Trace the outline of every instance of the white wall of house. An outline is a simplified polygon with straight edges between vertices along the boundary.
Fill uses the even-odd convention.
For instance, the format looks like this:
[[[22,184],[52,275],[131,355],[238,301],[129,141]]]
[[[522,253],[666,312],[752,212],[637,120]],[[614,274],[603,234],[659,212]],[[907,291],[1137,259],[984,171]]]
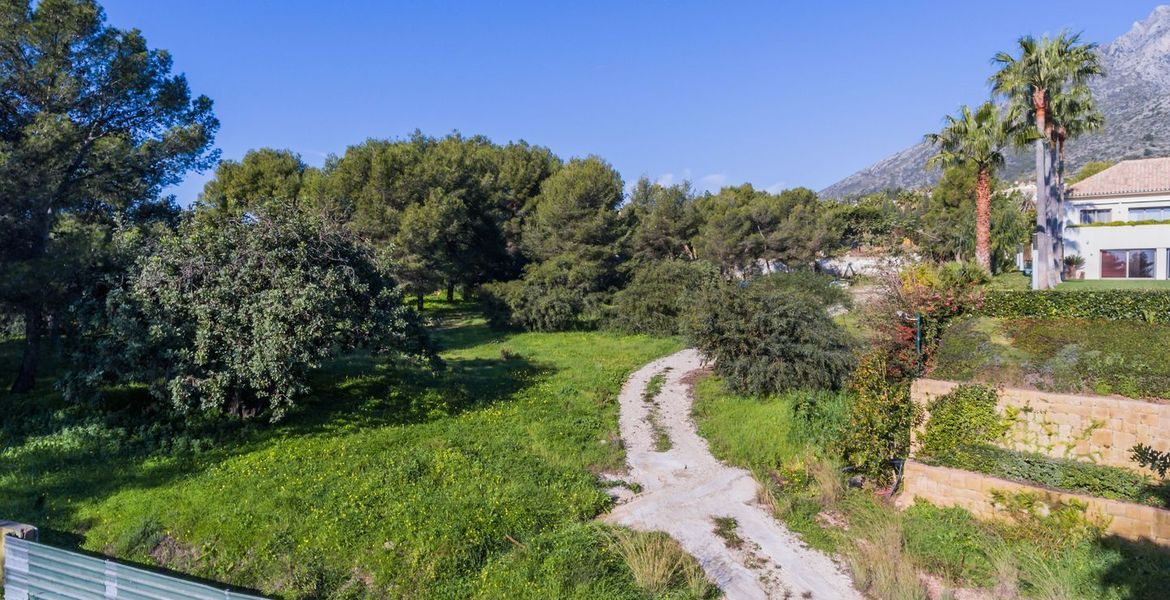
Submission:
[[[1064,255],[1077,254],[1085,258],[1085,264],[1081,271],[1084,279],[1099,279],[1102,274],[1102,252],[1108,250],[1129,250],[1154,249],[1154,279],[1170,279],[1170,224],[1121,225],[1086,227],[1081,226],[1081,210],[1109,210],[1112,223],[1146,219],[1146,215],[1133,209],[1161,207],[1170,207],[1170,194],[1152,194],[1151,195],[1089,198],[1074,198],[1065,202],[1066,224],[1064,231]]]

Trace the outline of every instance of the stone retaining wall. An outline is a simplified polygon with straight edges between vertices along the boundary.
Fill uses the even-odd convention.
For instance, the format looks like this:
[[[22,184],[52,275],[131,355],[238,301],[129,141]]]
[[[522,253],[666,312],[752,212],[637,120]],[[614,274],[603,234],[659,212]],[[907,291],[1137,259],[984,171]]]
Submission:
[[[1017,450],[1034,452],[1060,458],[1069,458],[1120,467],[1137,468],[1130,458],[1130,450],[1135,444],[1143,443],[1159,450],[1170,450],[1170,404],[1111,397],[1072,395],[1011,388],[998,388],[1000,412],[1011,417],[1014,423],[1004,446]],[[948,393],[960,384],[941,380],[917,379],[912,386],[912,399],[923,407],[933,398]]]
[[[1104,517],[1107,521],[1106,532],[1135,541],[1147,540],[1160,544],[1170,544],[1170,511],[1138,504],[1057,491],[963,470],[925,465],[912,460],[905,463],[903,487],[898,499],[899,507],[906,508],[918,497],[941,507],[957,506],[966,509],[979,518],[990,519],[1004,516],[994,507],[991,495],[993,491],[1012,493],[1026,492],[1036,494],[1050,505],[1075,500],[1085,504],[1090,514]]]

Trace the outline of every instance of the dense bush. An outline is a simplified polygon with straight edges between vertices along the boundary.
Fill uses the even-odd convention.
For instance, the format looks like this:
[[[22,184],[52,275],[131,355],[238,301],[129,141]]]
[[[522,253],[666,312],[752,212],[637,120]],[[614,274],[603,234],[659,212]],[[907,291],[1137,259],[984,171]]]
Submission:
[[[182,412],[227,412],[244,418],[262,414],[276,421],[307,391],[307,372],[341,349],[363,347],[434,358],[428,337],[413,312],[404,306],[402,296],[385,262],[338,224],[320,220],[290,209],[259,211],[249,218],[202,224],[190,219],[176,233],[163,237],[153,252],[141,258],[126,277],[111,278],[108,289],[92,293],[76,309],[82,329],[77,337],[73,371],[66,379],[65,392],[73,398],[89,396],[102,385],[113,383],[147,383],[152,395]]]
[[[718,268],[703,261],[689,261],[676,259],[644,263],[634,270],[631,281],[621,290],[615,294],[611,305],[607,308],[605,322],[607,327],[623,332],[659,335],[674,335],[682,333],[684,316],[689,301],[706,284],[718,278]]]
[[[954,319],[980,305],[981,295],[980,286],[988,280],[989,274],[978,266],[968,263],[953,262],[940,265],[920,264],[909,267],[897,274],[887,277],[882,283],[880,297],[868,307],[869,318],[877,334],[876,345],[890,357],[889,366],[895,376],[914,376],[932,360],[938,342],[949,323]],[[921,316],[921,329],[916,319]]]
[[[602,305],[609,297],[609,290],[598,285],[603,280],[605,267],[599,262],[577,259],[565,253],[544,262],[529,264],[522,279],[488,284],[481,289],[481,295],[489,321],[494,328],[516,327],[534,331],[560,331],[589,328],[595,325]]]
[[[993,290],[987,292],[983,302],[982,313],[988,316],[1007,318],[1096,319],[1115,320],[1136,320],[1154,323],[1170,323],[1170,291],[1144,290],[1029,291]]]
[[[790,289],[782,273],[733,284],[718,282],[705,286],[698,296],[688,320],[688,336],[732,389],[742,393],[765,394],[800,388],[839,388],[853,364],[851,341],[847,333],[828,316],[825,304],[810,294]]]
[[[911,400],[908,382],[891,380],[887,360],[881,352],[871,352],[862,358],[849,383],[849,389],[856,395],[850,408],[849,422],[833,446],[851,466],[881,485],[890,482],[892,471],[888,461],[894,458],[905,457],[909,454],[910,432],[918,420],[918,411]]]
[[[941,459],[952,456],[962,448],[992,442],[1001,437],[1007,430],[1007,422],[996,410],[998,396],[994,389],[980,385],[962,385],[947,394],[933,400],[928,406],[929,418],[919,439],[921,445],[919,452]]]
[[[1170,495],[1164,485],[1156,485],[1148,477],[1125,469],[1004,449],[986,444],[962,447],[945,456],[919,456],[923,462],[978,472],[1008,479],[1034,483],[1058,489],[1112,499],[1125,500],[1165,507],[1170,505]]]

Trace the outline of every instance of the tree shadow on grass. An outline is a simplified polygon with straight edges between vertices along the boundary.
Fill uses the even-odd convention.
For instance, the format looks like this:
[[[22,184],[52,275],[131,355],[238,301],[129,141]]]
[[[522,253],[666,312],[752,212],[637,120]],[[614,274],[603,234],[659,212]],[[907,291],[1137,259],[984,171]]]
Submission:
[[[1121,592],[1121,598],[1128,600],[1164,599],[1170,597],[1170,548],[1156,544],[1150,540],[1132,541],[1115,536],[1109,536],[1101,539],[1096,545],[1101,551],[1121,556],[1101,576],[1099,582],[1102,588],[1111,588]]]
[[[334,361],[314,375],[312,395],[282,429],[299,434],[342,428],[346,429],[422,423],[488,406],[511,397],[550,374],[550,368],[519,357],[447,359],[445,369],[433,371],[426,367],[398,361],[382,361],[365,354],[353,354]]]
[[[0,517],[36,525],[46,531],[45,541],[67,548],[78,548],[85,540],[77,533],[89,528],[78,512],[125,490],[156,488],[199,473],[230,458],[271,445],[284,435],[358,430],[363,428],[428,422],[507,400],[551,373],[551,368],[503,352],[499,358],[448,358],[446,369],[438,371],[410,362],[354,353],[329,362],[311,375],[311,395],[279,425],[213,419],[196,426],[184,424],[183,419],[164,417],[143,387],[110,392],[99,407],[67,403],[53,387],[59,372],[46,368],[34,394],[14,395],[0,390],[0,407],[5,421],[0,426]],[[499,335],[480,325],[465,325],[440,332],[440,341],[470,347]],[[19,342],[0,342],[0,377],[10,374],[12,357],[19,357]]]

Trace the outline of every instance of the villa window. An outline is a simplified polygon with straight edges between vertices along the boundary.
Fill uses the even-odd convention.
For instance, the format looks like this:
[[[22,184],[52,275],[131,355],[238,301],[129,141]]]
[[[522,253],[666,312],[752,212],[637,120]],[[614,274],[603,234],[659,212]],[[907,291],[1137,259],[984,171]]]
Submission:
[[[1130,208],[1128,211],[1128,220],[1133,221],[1158,220],[1170,220],[1170,206],[1161,206],[1155,207]]]
[[[1080,224],[1107,223],[1112,221],[1112,209],[1082,209],[1080,212]]]
[[[1135,249],[1133,250],[1102,250],[1101,255],[1101,278],[1153,278],[1155,274],[1155,249]]]

